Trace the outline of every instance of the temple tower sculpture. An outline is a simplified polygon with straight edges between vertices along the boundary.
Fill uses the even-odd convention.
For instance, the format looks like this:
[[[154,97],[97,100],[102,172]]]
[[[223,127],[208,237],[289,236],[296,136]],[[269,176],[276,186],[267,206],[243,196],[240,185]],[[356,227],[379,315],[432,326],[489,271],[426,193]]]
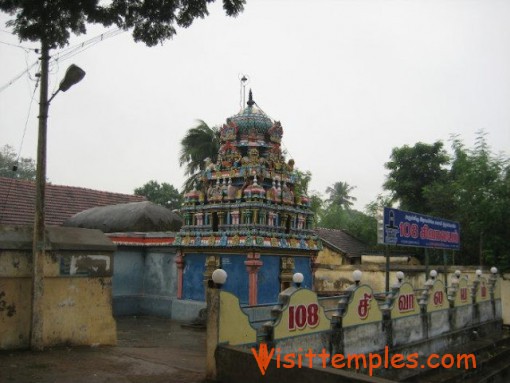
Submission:
[[[299,190],[293,159],[286,160],[281,148],[283,129],[280,122],[271,120],[257,105],[250,90],[247,106],[237,114],[227,119],[219,131],[221,144],[216,161],[207,160],[199,180],[192,191],[186,194],[182,212],[184,223],[174,242],[180,247],[177,259],[178,275],[178,298],[203,301],[207,283],[213,270],[220,267],[226,270],[229,276],[224,288],[238,296],[243,304],[251,304],[276,302],[279,292],[290,285],[294,272],[301,272],[305,277],[303,287],[313,288],[314,260],[322,245],[312,230],[314,221],[309,198]]]

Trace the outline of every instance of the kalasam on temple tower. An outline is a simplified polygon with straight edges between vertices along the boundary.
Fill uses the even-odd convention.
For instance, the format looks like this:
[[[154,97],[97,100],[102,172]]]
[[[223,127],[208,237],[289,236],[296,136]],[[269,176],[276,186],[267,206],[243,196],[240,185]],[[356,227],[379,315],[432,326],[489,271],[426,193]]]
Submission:
[[[293,159],[286,159],[281,147],[283,134],[282,124],[268,117],[256,103],[250,90],[246,107],[227,120],[219,130],[220,146],[216,162],[207,159],[203,170],[192,191],[186,194],[181,212],[185,223],[176,237],[175,244],[180,249],[177,256],[178,276],[177,295],[179,299],[205,301],[205,288],[215,268],[223,268],[229,275],[223,288],[239,297],[241,303],[253,305],[273,302],[277,300],[279,292],[290,286],[293,274],[298,271],[304,275],[303,287],[313,288],[314,261],[322,245],[313,231],[314,215],[310,208],[310,200],[299,187]]]

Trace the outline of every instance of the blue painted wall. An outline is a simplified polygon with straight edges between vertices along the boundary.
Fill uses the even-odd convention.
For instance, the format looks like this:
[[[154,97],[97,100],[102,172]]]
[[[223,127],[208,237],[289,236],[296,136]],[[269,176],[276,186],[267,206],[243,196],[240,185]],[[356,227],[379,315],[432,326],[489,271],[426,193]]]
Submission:
[[[175,253],[169,253],[168,251],[152,250],[149,248],[146,252],[145,258],[143,284],[143,296],[140,302],[141,312],[153,315],[168,317],[172,317],[172,301],[176,298],[177,278],[177,269],[175,261]]]
[[[205,291],[203,283],[203,274],[205,270],[206,254],[196,253],[186,254],[184,258],[185,264],[183,272],[183,300],[178,301],[183,303],[176,306],[177,272],[175,261],[175,249],[153,248],[129,248],[121,247],[114,254],[113,297],[113,307],[114,315],[136,315],[141,314],[174,317],[182,319],[190,317],[194,318],[202,306],[193,307],[191,311],[184,304],[192,304],[191,300],[205,302]],[[228,273],[227,281],[223,288],[239,297],[241,304],[249,304],[249,279],[245,264],[247,254],[218,254],[221,259],[222,268]],[[279,276],[281,255],[267,255],[261,254],[261,260],[263,264],[258,273],[258,284],[257,288],[259,304],[272,303],[277,301],[280,290]],[[304,276],[303,287],[312,288],[310,257],[295,257],[295,272],[301,272]],[[184,314],[178,312],[182,305]]]
[[[258,285],[257,296],[258,304],[270,303],[277,302],[280,289],[279,273],[280,269],[280,257],[276,256],[262,255],[261,258],[263,264],[258,273]]]
[[[312,277],[310,263],[310,258],[308,257],[294,257],[295,272],[297,273],[298,272],[303,274],[304,278],[303,282],[301,286],[305,288],[312,289]]]
[[[146,314],[171,317],[172,299],[176,297],[176,289],[177,273],[175,261],[175,249],[155,249],[135,247],[131,248],[120,248],[114,254],[114,269],[112,283],[113,311],[114,316]]]
[[[249,282],[248,274],[244,263],[247,259],[246,255],[240,254],[223,254],[221,257],[221,266],[227,273],[228,277],[223,289],[236,295],[239,299],[241,304],[248,304],[249,300],[248,298]]]
[[[132,295],[141,294],[143,290],[143,278],[144,262],[143,255],[137,250],[130,251],[128,250],[117,250],[114,255],[114,274],[112,284],[112,290],[113,296]]]
[[[143,254],[137,249],[130,250],[125,249],[114,252],[114,263],[112,283],[112,307],[114,316],[131,315],[135,315],[140,313],[140,298],[143,292],[143,277],[144,263]]]
[[[144,268],[143,287],[145,295],[165,296],[176,297],[177,281],[177,269],[175,261],[175,253],[171,253],[163,251],[160,252],[148,249],[145,258]]]
[[[205,266],[206,254],[195,254],[186,254],[184,257],[183,282],[183,299],[205,301],[205,289],[203,283],[203,274],[205,270]]]

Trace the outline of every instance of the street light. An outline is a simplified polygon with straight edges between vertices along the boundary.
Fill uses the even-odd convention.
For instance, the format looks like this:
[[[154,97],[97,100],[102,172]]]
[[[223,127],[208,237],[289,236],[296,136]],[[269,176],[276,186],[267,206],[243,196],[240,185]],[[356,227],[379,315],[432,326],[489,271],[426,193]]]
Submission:
[[[299,288],[301,285],[304,279],[304,277],[302,273],[295,273],[292,278],[294,283],[295,283],[297,288]]]
[[[215,284],[217,288],[221,288],[226,281],[228,276],[225,270],[221,269],[216,269],[212,274],[212,279]]]
[[[86,72],[79,67],[73,64],[71,64],[68,68],[65,75],[63,80],[61,81],[58,89],[51,97],[48,101],[48,105],[58,93],[60,91],[66,92],[70,88],[74,85],[82,80],[85,76]]]
[[[397,278],[399,284],[402,284],[402,282],[404,278],[404,273],[402,271],[398,271],[396,274],[396,278]]]
[[[40,87],[39,120],[36,179],[36,199],[33,240],[33,261],[32,263],[33,271],[31,326],[30,341],[30,345],[33,350],[43,350],[43,315],[44,275],[45,243],[45,197],[46,175],[46,149],[47,123],[49,104],[60,90],[65,92],[72,86],[82,80],[85,75],[84,71],[74,64],[69,67],[58,89],[48,101],[48,93],[49,51],[48,45],[43,41],[42,45]]]
[[[358,269],[357,269],[352,272],[353,279],[355,281],[355,285],[358,287],[362,277],[362,271]]]

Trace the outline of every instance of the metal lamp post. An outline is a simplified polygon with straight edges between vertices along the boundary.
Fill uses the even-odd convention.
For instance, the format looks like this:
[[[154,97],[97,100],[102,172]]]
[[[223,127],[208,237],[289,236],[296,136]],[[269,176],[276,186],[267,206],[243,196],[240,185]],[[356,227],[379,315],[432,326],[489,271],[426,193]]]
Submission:
[[[34,350],[41,350],[44,348],[43,343],[43,313],[44,275],[45,245],[45,197],[46,175],[46,150],[47,122],[49,105],[52,100],[60,90],[65,91],[85,77],[85,72],[74,64],[69,67],[57,91],[48,100],[48,90],[49,50],[48,44],[43,41],[42,46],[41,64],[39,118],[38,141],[36,179],[36,200],[34,226],[33,247],[33,273],[30,347]]]

